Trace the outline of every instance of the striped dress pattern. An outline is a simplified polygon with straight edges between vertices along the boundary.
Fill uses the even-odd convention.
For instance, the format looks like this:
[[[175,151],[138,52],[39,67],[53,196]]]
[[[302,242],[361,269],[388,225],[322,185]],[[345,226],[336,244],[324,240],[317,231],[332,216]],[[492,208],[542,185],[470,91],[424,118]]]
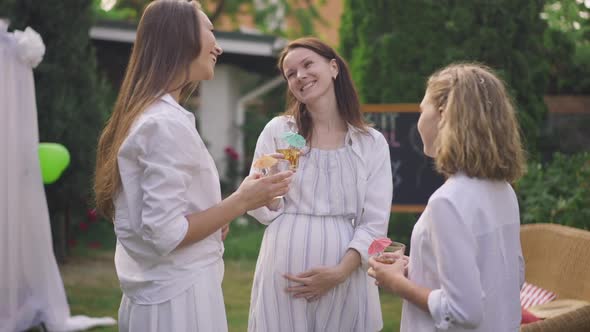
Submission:
[[[299,167],[293,179],[290,191],[285,196],[285,212],[270,223],[264,234],[258,259],[252,289],[248,332],[272,331],[292,332],[305,331],[376,331],[382,326],[381,311],[368,309],[378,307],[378,297],[368,295],[367,285],[372,282],[365,271],[360,267],[350,275],[348,279],[325,294],[318,300],[312,302],[294,297],[285,291],[287,287],[296,285],[282,276],[287,273],[296,275],[318,266],[333,266],[339,263],[354,235],[353,221],[357,207],[356,187],[357,175],[353,160],[354,154],[350,146],[332,150],[311,149],[300,157]]]

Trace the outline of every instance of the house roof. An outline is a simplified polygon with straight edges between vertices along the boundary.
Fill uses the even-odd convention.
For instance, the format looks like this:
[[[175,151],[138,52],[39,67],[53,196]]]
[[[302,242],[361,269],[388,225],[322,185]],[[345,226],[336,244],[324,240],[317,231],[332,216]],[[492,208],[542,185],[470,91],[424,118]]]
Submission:
[[[224,51],[225,54],[243,55],[259,57],[268,57],[275,60],[281,49],[285,46],[287,41],[282,38],[267,35],[238,32],[215,31],[215,35],[220,46]],[[115,21],[100,21],[91,28],[89,33],[91,38],[95,40],[115,42],[132,44],[135,40],[136,32],[136,24],[127,22]]]

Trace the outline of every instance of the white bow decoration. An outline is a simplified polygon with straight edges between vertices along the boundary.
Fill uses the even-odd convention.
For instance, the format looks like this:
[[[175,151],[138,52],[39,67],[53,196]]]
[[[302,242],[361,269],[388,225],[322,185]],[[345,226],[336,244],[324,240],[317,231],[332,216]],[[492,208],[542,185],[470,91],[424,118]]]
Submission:
[[[42,61],[45,51],[45,46],[41,37],[36,31],[29,27],[28,27],[23,31],[15,30],[14,33],[17,43],[17,50],[20,60],[33,68],[34,68]]]

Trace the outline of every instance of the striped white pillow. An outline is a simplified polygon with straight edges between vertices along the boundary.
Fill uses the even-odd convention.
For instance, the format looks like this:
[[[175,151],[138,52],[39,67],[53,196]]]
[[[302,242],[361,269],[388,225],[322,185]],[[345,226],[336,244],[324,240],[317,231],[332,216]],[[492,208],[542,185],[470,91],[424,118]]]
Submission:
[[[531,307],[549,302],[555,299],[557,295],[554,293],[531,284],[525,282],[520,292],[520,300],[522,309],[527,309]]]

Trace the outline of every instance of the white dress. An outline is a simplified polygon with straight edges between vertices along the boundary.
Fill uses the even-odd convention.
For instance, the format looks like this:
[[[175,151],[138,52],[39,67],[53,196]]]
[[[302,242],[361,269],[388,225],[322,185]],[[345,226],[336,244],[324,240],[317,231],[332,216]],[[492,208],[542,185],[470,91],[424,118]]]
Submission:
[[[401,332],[432,332],[444,330],[452,332],[469,331],[485,332],[506,331],[518,331],[521,319],[520,298],[520,288],[524,280],[524,261],[521,254],[519,213],[517,198],[511,186],[503,181],[494,181],[469,178],[461,173],[451,177],[432,195],[424,212],[414,227],[411,240],[411,252],[409,266],[409,279],[421,286],[432,289],[428,299],[429,313],[407,301],[403,302]]]
[[[219,177],[213,161],[195,127],[195,120],[193,114],[185,110],[169,95],[165,95],[145,110],[132,127],[118,154],[118,161],[122,184],[122,189],[115,199],[115,218],[114,225],[117,238],[115,264],[123,295],[119,311],[119,330],[139,332],[162,331],[186,332],[191,331],[228,331],[221,285],[223,274],[223,247],[220,230],[191,245],[176,249],[186,234],[188,227],[186,215],[208,209],[221,201]]]
[[[53,251],[49,215],[42,179],[38,155],[39,139],[34,79],[32,70],[42,59],[45,48],[40,36],[29,27],[24,31],[7,32],[7,24],[0,19],[0,119],[0,195],[0,332],[22,331],[42,323],[50,331],[78,331],[101,325],[115,325],[113,318],[91,318],[84,316],[71,316],[63,283]]]
[[[373,280],[367,274],[364,266],[357,269],[343,282],[314,302],[308,302],[304,299],[296,299],[284,289],[293,284],[282,277],[285,273],[298,274],[318,266],[333,266],[338,264],[348,249],[354,246],[355,233],[359,237],[359,228],[354,225],[359,205],[357,185],[361,176],[358,160],[351,144],[345,144],[342,148],[334,150],[311,149],[308,153],[300,157],[299,166],[292,183],[290,191],[285,195],[280,214],[271,222],[265,231],[256,267],[252,291],[248,331],[359,331],[379,331],[382,327],[382,319],[378,294]],[[388,219],[378,222],[381,227],[373,230],[375,237],[385,235]],[[391,202],[391,192],[380,207],[388,214]],[[256,155],[274,152],[264,151],[264,144],[258,144]],[[391,178],[386,171],[382,179],[391,186]],[[353,247],[364,254],[367,248]],[[261,137],[262,142],[269,131],[268,127]],[[264,223],[269,222],[253,211]],[[389,169],[389,159],[385,163]]]

